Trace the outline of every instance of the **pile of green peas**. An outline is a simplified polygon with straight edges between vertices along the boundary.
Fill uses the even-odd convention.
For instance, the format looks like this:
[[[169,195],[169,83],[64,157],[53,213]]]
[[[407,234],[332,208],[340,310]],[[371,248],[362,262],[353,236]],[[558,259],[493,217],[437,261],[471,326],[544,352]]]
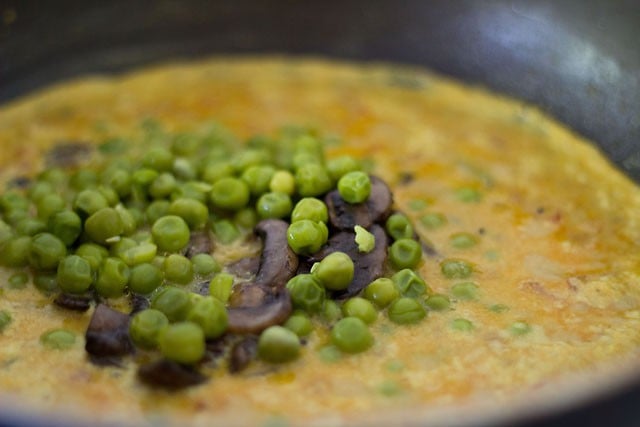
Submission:
[[[0,265],[18,270],[15,282],[30,282],[45,294],[97,295],[108,300],[138,294],[150,298],[150,307],[131,316],[130,336],[139,349],[158,351],[166,358],[184,364],[195,364],[205,355],[205,342],[223,336],[228,326],[227,307],[235,278],[223,269],[211,252],[188,257],[184,255],[194,233],[207,233],[219,245],[231,245],[250,235],[258,220],[276,218],[288,221],[287,243],[296,254],[304,257],[315,253],[329,240],[329,214],[321,196],[336,187],[347,203],[363,203],[372,191],[369,176],[357,160],[348,156],[325,160],[322,138],[306,129],[286,128],[276,138],[254,137],[240,145],[235,137],[217,125],[186,133],[170,134],[156,125],[130,140],[113,138],[100,145],[88,163],[68,168],[52,167],[35,176],[26,188],[9,188],[0,197]],[[387,218],[384,227],[393,241],[388,250],[390,277],[377,278],[359,295],[340,303],[331,298],[332,292],[346,289],[353,278],[355,265],[346,253],[334,252],[315,265],[310,273],[294,276],[287,284],[295,311],[284,324],[267,328],[258,339],[258,357],[272,364],[295,360],[301,352],[301,341],[319,327],[330,328],[330,343],[344,353],[360,353],[375,344],[370,327],[383,312],[395,324],[413,324],[425,319],[428,310],[443,310],[450,306],[445,295],[434,295],[416,270],[422,260],[422,249],[409,219],[399,212]],[[358,246],[368,252],[376,245],[371,234],[356,226]],[[443,266],[443,273],[465,278],[469,273],[462,264]],[[195,284],[209,280],[209,296],[194,293]],[[10,323],[10,313],[2,312],[2,328]]]

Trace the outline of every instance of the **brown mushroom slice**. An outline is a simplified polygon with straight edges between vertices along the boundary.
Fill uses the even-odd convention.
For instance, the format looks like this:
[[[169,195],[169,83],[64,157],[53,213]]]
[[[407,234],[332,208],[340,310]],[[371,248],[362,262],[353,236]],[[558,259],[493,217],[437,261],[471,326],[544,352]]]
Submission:
[[[130,303],[131,307],[130,314],[131,316],[150,307],[150,300],[148,296],[143,295],[132,292],[129,296]]]
[[[176,390],[204,383],[207,379],[204,375],[191,366],[187,366],[165,359],[162,359],[143,365],[138,369],[138,376],[141,381],[149,385],[171,390]]]
[[[232,373],[237,373],[247,368],[251,361],[255,359],[257,355],[257,347],[258,341],[256,336],[250,335],[245,337],[240,341],[234,344],[230,352],[229,367],[229,371]]]
[[[60,307],[75,311],[84,312],[90,308],[92,297],[87,295],[76,295],[64,293],[60,293],[54,300],[54,304]]]
[[[382,276],[387,257],[388,239],[385,231],[380,225],[374,224],[368,229],[375,236],[375,247],[371,252],[365,253],[359,251],[357,243],[355,241],[355,233],[348,231],[344,231],[334,234],[323,248],[310,259],[311,263],[319,261],[331,253],[338,251],[343,252],[350,256],[354,263],[354,277],[347,290],[334,292],[333,297],[341,299],[348,298],[356,295],[362,291],[366,286],[374,280]]]
[[[58,167],[67,168],[77,166],[89,159],[93,151],[94,145],[88,142],[76,141],[66,141],[57,143],[54,147],[50,149],[46,155],[45,160],[46,165],[50,167]]]
[[[208,231],[197,231],[192,233],[188,244],[185,253],[186,258],[191,258],[196,255],[204,253],[209,255],[213,250],[213,243],[210,235]]]
[[[338,191],[334,190],[328,193],[324,199],[328,209],[330,222],[336,228],[342,230],[351,230],[355,225],[359,225],[365,228],[369,228],[372,224],[384,221],[390,213],[393,201],[392,194],[386,183],[381,179],[375,176],[370,176],[371,182],[371,192],[369,197],[365,202],[357,204],[351,204],[343,200]]]
[[[292,311],[292,305],[289,293],[285,288],[273,295],[266,295],[261,305],[255,306],[228,307],[228,331],[233,333],[246,334],[259,333],[270,326],[283,323],[288,318]]]
[[[259,268],[254,283],[259,286],[267,287],[273,289],[283,289],[286,284],[296,273],[298,266],[298,257],[288,245],[287,237],[288,223],[284,221],[276,219],[267,219],[259,222],[256,227],[256,233],[262,237],[263,241],[263,248]]]
[[[226,271],[240,278],[247,279],[252,278],[256,276],[260,268],[261,260],[261,256],[252,256],[240,259],[229,264],[225,267]]]
[[[86,341],[85,348],[90,355],[97,357],[105,357],[122,356],[133,352],[134,348],[129,336],[129,324],[130,318],[127,314],[114,310],[103,304],[98,304],[89,323],[85,336]]]

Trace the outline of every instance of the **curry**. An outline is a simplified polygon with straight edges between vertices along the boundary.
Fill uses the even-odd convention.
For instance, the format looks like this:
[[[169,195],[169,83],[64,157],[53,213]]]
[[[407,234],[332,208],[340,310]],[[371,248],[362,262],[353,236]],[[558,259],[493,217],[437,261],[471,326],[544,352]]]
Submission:
[[[12,404],[31,412],[64,414],[65,419],[127,424],[232,425],[345,425],[436,416],[445,408],[458,408],[478,402],[495,409],[549,388],[569,377],[603,372],[615,365],[633,366],[640,347],[640,285],[638,249],[640,190],[600,155],[595,147],[531,106],[416,69],[397,66],[269,57],[265,58],[219,58],[200,62],[162,65],[115,77],[91,77],[64,83],[3,106],[0,113],[1,178],[7,188],[17,188],[51,166],[51,155],[70,148],[87,165],[120,149],[130,156],[145,156],[152,138],[174,138],[178,135],[209,135],[233,147],[255,144],[260,135],[277,139],[306,132],[323,141],[327,159],[353,157],[393,192],[393,210],[407,217],[423,250],[415,270],[427,285],[419,300],[425,317],[400,325],[382,309],[368,327],[374,340],[365,351],[349,354],[331,346],[331,328],[323,328],[320,314],[310,316],[314,330],[304,338],[298,357],[284,364],[252,360],[250,368],[230,374],[227,362],[204,364],[207,381],[173,391],[143,383],[136,369],[147,355],[126,357],[114,364],[94,364],[85,350],[87,329],[97,309],[93,300],[86,311],[67,310],[52,302],[58,295],[33,285],[32,270],[3,268],[0,283],[0,309],[7,316],[0,337],[0,383],[2,406]],[[224,224],[214,234],[213,258],[233,276],[231,265],[260,254],[262,242],[252,237],[224,240]],[[115,311],[130,312],[132,301],[125,296],[107,300]],[[50,338],[51,331],[66,331],[68,335]],[[349,296],[367,296],[366,289]]]

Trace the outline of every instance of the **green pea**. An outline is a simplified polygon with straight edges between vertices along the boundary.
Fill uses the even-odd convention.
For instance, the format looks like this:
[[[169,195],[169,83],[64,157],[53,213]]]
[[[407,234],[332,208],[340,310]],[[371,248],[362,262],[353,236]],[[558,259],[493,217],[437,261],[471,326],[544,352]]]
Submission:
[[[143,166],[147,168],[155,170],[160,172],[167,171],[171,169],[173,164],[173,156],[171,152],[165,148],[161,147],[151,147],[146,153],[143,157],[142,162]]]
[[[392,280],[402,296],[413,298],[416,298],[424,294],[430,290],[422,278],[414,271],[410,269],[403,269],[393,275]]]
[[[392,264],[396,269],[415,268],[421,260],[422,254],[422,249],[419,242],[412,239],[403,238],[395,241],[389,248],[389,257]]]
[[[321,284],[316,279],[312,274],[300,274],[289,280],[286,286],[290,293],[291,299],[294,307],[307,311],[309,313],[316,313],[322,310],[325,299],[325,291]]]
[[[466,203],[476,203],[482,201],[482,193],[478,190],[474,188],[468,187],[463,187],[455,190],[455,197],[460,201]]]
[[[357,160],[350,156],[345,155],[332,159],[327,162],[327,169],[333,181],[337,182],[340,178],[348,173],[361,170],[361,166]]]
[[[404,214],[396,213],[390,216],[385,223],[385,227],[388,234],[395,240],[406,238],[408,239],[413,237],[414,231],[412,226],[408,218]]]
[[[334,301],[330,299],[326,299],[323,306],[322,314],[324,319],[330,323],[332,323],[342,318],[342,311],[339,305]]]
[[[256,210],[260,218],[264,219],[273,218],[285,218],[291,213],[292,207],[292,203],[290,197],[284,193],[279,193],[269,192],[261,195],[256,204]]]
[[[475,283],[471,282],[463,282],[452,285],[451,292],[454,297],[460,300],[472,300],[477,298],[478,287]]]
[[[146,217],[148,222],[152,224],[162,217],[168,214],[170,206],[170,202],[166,200],[155,200],[148,205],[145,212]]]
[[[304,151],[299,151],[294,154],[292,160],[292,166],[295,171],[297,171],[304,167],[308,165],[313,165],[322,166],[323,162],[323,158],[316,155],[316,154]]]
[[[59,262],[66,256],[67,251],[63,242],[55,236],[49,233],[40,233],[32,238],[29,250],[29,261],[31,266],[40,270],[51,270],[57,268]]]
[[[21,272],[17,272],[8,277],[8,284],[10,289],[24,289],[29,281],[29,277],[27,273]]]
[[[205,166],[201,174],[201,179],[206,182],[212,184],[223,178],[232,177],[235,171],[235,170],[232,164],[227,162],[221,161],[217,161],[208,164]]]
[[[291,196],[295,193],[295,178],[289,171],[283,170],[279,170],[274,173],[271,178],[269,185],[269,190],[273,192],[277,192],[284,193]]]
[[[370,232],[364,228],[358,225],[354,226],[355,236],[355,241],[358,246],[358,251],[364,253],[368,253],[372,251],[375,247],[375,236]]]
[[[67,182],[67,175],[63,169],[59,167],[56,167],[47,169],[38,175],[38,179],[42,181],[46,181],[52,184],[55,188],[59,188],[65,186]]]
[[[457,318],[451,321],[451,328],[454,330],[462,332],[469,332],[476,328],[474,327],[472,322],[466,319],[461,318]]]
[[[138,246],[138,243],[133,238],[124,237],[114,242],[110,247],[110,252],[112,256],[120,258],[124,260],[124,256],[127,251]]]
[[[82,220],[76,213],[70,210],[64,210],[54,214],[49,217],[48,226],[49,231],[56,236],[67,246],[69,246],[77,240],[82,231]]]
[[[20,209],[11,209],[5,210],[3,216],[6,221],[10,224],[14,226],[30,214],[29,211]]]
[[[418,323],[426,317],[426,312],[424,308],[417,300],[406,297],[401,297],[391,303],[388,309],[388,316],[391,321],[398,324],[411,324]]]
[[[238,211],[234,216],[234,220],[236,224],[247,229],[253,229],[259,220],[258,215],[253,208],[245,208]]]
[[[231,295],[234,281],[234,276],[230,274],[226,273],[219,273],[210,280],[209,287],[209,294],[224,303],[228,301]]]
[[[270,163],[270,155],[265,150],[259,149],[247,149],[237,153],[232,160],[232,163],[236,171],[241,172],[252,166]]]
[[[152,298],[151,307],[163,312],[168,318],[172,322],[184,320],[192,307],[192,299],[189,292],[182,289],[170,286],[163,289]]]
[[[420,221],[422,225],[429,229],[433,229],[441,227],[447,223],[447,219],[443,214],[437,213],[428,213],[421,217]]]
[[[192,322],[178,322],[163,328],[159,336],[158,343],[161,354],[168,359],[183,364],[193,364],[202,359],[205,354],[205,337],[201,328],[196,324]]]
[[[70,293],[82,293],[89,289],[93,282],[93,274],[89,262],[77,255],[70,255],[65,258],[59,263],[57,271],[57,281],[60,288],[64,291]]]
[[[182,284],[186,284],[192,281],[194,275],[192,262],[187,258],[178,254],[171,254],[164,260],[164,276],[167,281]]]
[[[160,311],[153,309],[145,309],[132,316],[129,328],[130,335],[134,343],[139,347],[146,349],[152,349],[157,347],[160,333],[165,328],[169,325],[169,321],[165,314]]]
[[[193,266],[194,273],[201,277],[207,277],[211,275],[220,271],[221,267],[217,261],[209,254],[203,253],[194,255],[191,259],[191,262]]]
[[[314,277],[326,288],[330,290],[343,290],[347,288],[352,281],[354,276],[354,264],[350,257],[345,252],[333,252],[316,264],[312,270]]]
[[[260,336],[258,343],[258,356],[263,360],[270,363],[283,363],[291,361],[295,359],[299,356],[301,344],[298,336],[292,331],[281,326],[271,326],[263,331]]]
[[[10,313],[6,310],[0,310],[0,333],[2,333],[12,321],[12,317]]]
[[[15,233],[10,225],[0,219],[0,248],[5,244],[12,238],[13,238]]]
[[[98,176],[96,172],[92,170],[88,169],[80,169],[72,174],[69,181],[69,185],[76,190],[83,190],[88,188],[93,187],[97,184],[98,180]]]
[[[159,174],[156,170],[147,168],[142,168],[133,172],[132,176],[132,180],[133,184],[141,187],[146,189],[159,175]]]
[[[334,363],[338,361],[342,358],[342,353],[339,348],[333,345],[327,345],[322,347],[318,351],[318,355],[321,360],[326,363]]]
[[[134,233],[137,229],[137,223],[135,218],[131,212],[125,207],[121,204],[117,204],[114,208],[119,215],[121,221],[123,225],[123,230],[122,234],[126,235],[130,235]]]
[[[54,194],[54,188],[52,184],[48,182],[44,181],[35,181],[31,187],[28,191],[28,194],[34,203],[36,203],[42,198],[47,195]]]
[[[185,220],[191,229],[195,229],[202,228],[207,223],[209,216],[209,212],[206,205],[194,199],[180,198],[173,201],[169,207],[168,212],[169,214],[178,216]]]
[[[120,199],[117,193],[114,189],[110,187],[106,187],[101,185],[96,190],[104,197],[107,202],[108,206],[114,206],[119,203]]]
[[[531,326],[526,322],[524,321],[516,321],[509,326],[509,330],[512,335],[516,336],[520,336],[525,335],[531,332],[532,330]]]
[[[409,208],[414,211],[420,211],[425,209],[430,204],[426,201],[421,199],[414,199],[409,202]]]
[[[276,170],[272,166],[266,165],[258,165],[254,166],[251,166],[244,170],[240,178],[245,181],[249,187],[250,192],[254,196],[259,196],[269,191],[270,182]]]
[[[116,192],[118,196],[122,198],[127,197],[131,193],[132,183],[131,174],[127,170],[120,168],[110,168],[103,173],[101,181],[103,185],[112,189]]]
[[[454,247],[460,249],[466,249],[474,246],[478,244],[478,238],[470,233],[462,232],[452,234],[449,238],[450,244]]]
[[[76,338],[74,333],[65,329],[54,329],[45,332],[40,336],[40,340],[41,344],[48,348],[53,349],[60,350],[64,350],[72,348],[75,344]]]
[[[56,272],[39,272],[34,274],[33,283],[36,288],[43,293],[48,294],[54,291],[58,290],[57,277]]]
[[[288,329],[292,331],[299,337],[304,337],[309,335],[313,330],[313,325],[309,317],[301,312],[300,313],[296,313],[289,317],[289,319],[285,322],[283,326]]]
[[[123,294],[128,283],[131,273],[129,268],[121,259],[110,257],[105,259],[99,269],[95,285],[95,289],[101,296],[109,298],[112,297],[119,297]]]
[[[510,308],[507,305],[503,304],[494,304],[490,306],[487,308],[492,312],[500,314],[509,311]]]
[[[151,230],[154,242],[161,251],[172,252],[177,252],[184,248],[188,243],[190,239],[190,232],[187,224],[181,217],[174,215],[167,215],[157,220],[153,225]]]
[[[121,235],[124,231],[124,225],[118,212],[113,208],[107,207],[99,210],[90,216],[85,223],[85,231],[91,240],[100,244],[107,244],[114,239]]]
[[[212,231],[213,231],[217,240],[218,241],[223,244],[229,244],[237,240],[240,236],[240,232],[237,227],[234,223],[227,219],[216,221],[211,224]]]
[[[326,227],[324,223],[308,220],[299,220],[289,225],[287,232],[287,236],[288,244],[295,253],[301,255],[311,255],[318,251],[327,240]]]
[[[171,173],[165,172],[159,175],[151,184],[148,189],[149,195],[155,199],[161,199],[166,198],[175,190],[177,186],[177,182],[175,177]]]
[[[426,300],[425,304],[428,308],[435,311],[439,311],[446,310],[450,308],[450,302],[449,298],[445,295],[439,294],[430,295]]]
[[[27,236],[32,236],[39,233],[47,231],[47,225],[42,221],[34,218],[26,217],[17,222],[15,226],[15,231],[18,235]]]
[[[365,172],[357,171],[349,172],[340,178],[338,182],[337,187],[341,197],[347,202],[353,204],[361,203],[367,200],[369,197],[371,189],[371,184],[369,176]]]
[[[194,180],[197,176],[197,171],[195,167],[192,162],[188,159],[184,158],[176,158],[173,164],[172,171],[175,177],[182,180]]]
[[[392,280],[388,278],[378,278],[369,284],[364,291],[364,297],[366,298],[380,308],[387,307],[389,304],[400,296],[398,289]]]
[[[77,212],[81,217],[86,218],[92,215],[100,210],[109,206],[107,199],[102,194],[96,190],[88,189],[79,192],[76,196],[73,202],[73,210]]]
[[[368,324],[373,323],[377,318],[378,313],[372,303],[366,299],[358,297],[355,297],[348,300],[343,304],[342,309],[345,317],[356,317]]]
[[[199,138],[194,135],[184,133],[186,134],[179,134],[175,136],[171,144],[171,151],[177,155],[187,156],[188,155],[195,154],[201,143]]]
[[[331,342],[342,351],[348,353],[357,353],[365,351],[373,345],[374,339],[365,322],[356,317],[345,317],[337,322],[331,330]]]
[[[32,242],[32,238],[28,236],[11,237],[0,249],[0,261],[4,266],[16,268],[23,267],[29,264],[29,260]]]
[[[163,278],[162,270],[158,267],[150,263],[141,263],[131,268],[128,286],[131,291],[136,293],[145,295],[149,294],[159,287],[162,284]]]
[[[303,197],[318,196],[328,192],[332,186],[332,181],[324,167],[318,164],[308,163],[298,169],[295,174],[296,185],[299,195]]]
[[[12,190],[0,195],[0,207],[5,211],[12,210],[16,209],[17,210],[25,211],[29,209],[29,201],[22,193]]]
[[[467,278],[471,276],[473,272],[473,266],[468,262],[464,260],[456,259],[446,259],[440,263],[441,272],[446,278],[453,279],[463,279]]]
[[[248,185],[240,179],[229,177],[224,177],[213,183],[210,195],[211,203],[217,208],[236,211],[246,206],[250,198],[250,191]]]
[[[153,261],[157,254],[157,246],[152,243],[140,243],[125,249],[116,255],[129,266],[132,266],[144,263],[148,263]]]
[[[326,204],[322,201],[316,198],[311,197],[301,198],[295,206],[291,214],[291,222],[294,222],[302,220],[311,220],[311,221],[327,223],[328,219],[328,210]]]
[[[193,306],[187,315],[187,320],[198,324],[204,332],[205,338],[212,339],[219,337],[227,330],[228,324],[228,315],[224,304],[219,300],[211,296],[204,297],[195,302]]]

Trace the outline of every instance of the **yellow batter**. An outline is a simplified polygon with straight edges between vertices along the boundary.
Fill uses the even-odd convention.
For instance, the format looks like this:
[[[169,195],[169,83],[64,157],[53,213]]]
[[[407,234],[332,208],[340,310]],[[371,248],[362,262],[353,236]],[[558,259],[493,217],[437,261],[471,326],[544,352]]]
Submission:
[[[0,108],[1,180],[41,167],[40,152],[62,139],[102,142],[117,135],[140,141],[141,123],[150,117],[171,131],[192,131],[215,121],[243,139],[255,134],[272,134],[284,125],[306,125],[339,142],[328,146],[329,157],[347,153],[372,162],[374,171],[392,186],[397,207],[409,215],[422,238],[432,242],[439,255],[424,258],[420,272],[434,292],[448,295],[459,280],[446,279],[439,270],[444,258],[462,258],[476,265],[471,281],[479,286],[477,300],[454,301],[451,311],[432,312],[417,326],[394,326],[382,314],[372,328],[377,341],[370,351],[328,362],[320,351],[328,337],[315,333],[297,361],[259,374],[229,375],[224,369],[212,370],[208,384],[175,393],[152,390],[137,381],[132,360],[124,369],[97,367],[88,362],[82,337],[91,313],[77,314],[58,309],[31,285],[22,290],[8,289],[6,270],[0,278],[0,308],[11,312],[14,320],[0,335],[0,410],[17,402],[32,412],[62,411],[70,418],[140,424],[254,425],[283,426],[313,422],[317,425],[357,424],[386,419],[407,420],[478,400],[499,407],[573,373],[593,372],[636,358],[640,347],[639,190],[583,140],[529,106],[417,70],[384,65],[360,65],[306,59],[258,58],[224,58],[201,62],[160,66],[113,78],[88,78],[59,85]],[[71,351],[45,349],[38,340],[43,331],[60,326],[77,332],[79,338]],[[480,242],[472,248],[457,249],[451,245],[452,233],[471,232]],[[463,318],[473,323],[471,332],[452,329],[452,321]],[[527,322],[532,330],[522,335],[513,334],[513,322]],[[435,213],[445,220],[438,226],[426,226],[421,219]],[[407,173],[415,179],[405,183]]]

